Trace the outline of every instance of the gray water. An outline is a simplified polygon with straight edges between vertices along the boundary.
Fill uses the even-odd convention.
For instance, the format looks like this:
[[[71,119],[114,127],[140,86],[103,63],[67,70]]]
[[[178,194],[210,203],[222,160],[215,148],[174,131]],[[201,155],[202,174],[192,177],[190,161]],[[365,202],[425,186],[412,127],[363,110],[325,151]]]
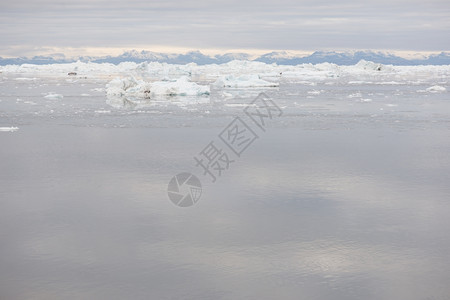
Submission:
[[[18,126],[18,131],[0,133],[0,299],[449,299],[450,261],[450,186],[450,104],[447,93],[419,94],[420,86],[325,85],[313,87],[323,91],[318,96],[307,92],[312,88],[293,82],[286,82],[277,89],[264,90],[283,110],[283,116],[273,121],[265,132],[258,132],[259,138],[213,183],[195,164],[194,157],[227,126],[235,116],[245,117],[240,106],[225,106],[230,103],[247,104],[259,91],[230,91],[235,97],[224,101],[215,90],[206,104],[179,107],[175,98],[170,105],[112,106],[101,91],[91,89],[105,86],[103,81],[66,81],[47,79],[17,81],[13,77],[3,79],[0,89],[0,126]],[[190,208],[178,208],[167,197],[167,183],[179,172],[192,172],[201,180],[203,189],[200,201]],[[42,94],[50,91],[63,93],[64,99],[45,99]],[[363,97],[347,97],[358,91]]]

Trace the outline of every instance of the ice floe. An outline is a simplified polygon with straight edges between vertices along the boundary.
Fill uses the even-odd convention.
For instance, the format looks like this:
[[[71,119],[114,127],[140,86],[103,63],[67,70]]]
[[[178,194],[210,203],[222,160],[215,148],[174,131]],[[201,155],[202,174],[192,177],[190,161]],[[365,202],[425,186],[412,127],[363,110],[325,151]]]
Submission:
[[[204,85],[200,85],[194,82],[191,82],[188,77],[184,76],[176,80],[172,80],[158,81],[151,83],[151,95],[166,95],[195,96],[208,95],[210,94],[210,90],[209,86]]]
[[[0,127],[0,132],[14,132],[20,129],[17,127]]]
[[[44,98],[49,99],[62,99],[64,96],[60,94],[52,93],[48,93],[48,94],[44,96]]]
[[[438,85],[433,85],[435,86],[432,86],[426,89],[427,92],[437,93],[438,92],[445,92],[446,90],[446,88]]]
[[[194,82],[189,81],[188,77],[184,76],[174,80],[170,80],[149,82],[141,79],[135,79],[134,77],[118,78],[114,79],[107,84],[106,91],[108,96],[115,96],[127,98],[145,99],[149,99],[155,96],[197,96],[208,95],[210,94],[210,90],[209,86],[200,85]]]
[[[249,75],[239,75],[241,76],[229,75],[223,76],[219,78],[214,82],[214,86],[219,87],[244,88],[263,87],[278,87],[279,85],[278,83],[266,81],[260,78],[260,76],[255,74]]]

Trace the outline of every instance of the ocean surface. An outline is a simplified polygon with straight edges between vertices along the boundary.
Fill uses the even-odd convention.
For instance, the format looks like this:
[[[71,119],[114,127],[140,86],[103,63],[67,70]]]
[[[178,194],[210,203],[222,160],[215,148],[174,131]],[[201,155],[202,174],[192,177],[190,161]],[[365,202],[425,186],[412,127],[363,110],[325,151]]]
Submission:
[[[442,300],[450,298],[450,184],[450,114],[449,77],[436,77],[434,82],[403,82],[333,81],[307,82],[281,77],[279,88],[251,89],[213,89],[208,97],[162,97],[137,101],[105,97],[105,86],[111,78],[72,78],[3,73],[0,88],[0,299],[346,299],[401,299]],[[168,182],[182,171],[192,173],[202,182],[201,197],[193,206],[182,208],[171,202],[168,195]],[[219,136],[237,116],[259,136],[238,157],[225,146]],[[195,161],[212,141],[234,161],[214,181]],[[263,91],[283,112],[267,121],[263,131],[243,110]],[[447,90],[426,90],[437,84]]]

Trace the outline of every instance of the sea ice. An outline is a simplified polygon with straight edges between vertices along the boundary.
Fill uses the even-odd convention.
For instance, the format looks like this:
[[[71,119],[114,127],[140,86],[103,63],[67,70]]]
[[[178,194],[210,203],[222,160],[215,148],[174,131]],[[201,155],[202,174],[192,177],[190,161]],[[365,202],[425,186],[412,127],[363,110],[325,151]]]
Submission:
[[[108,96],[128,97],[141,98],[147,99],[150,98],[150,83],[135,79],[134,77],[127,77],[125,78],[116,78],[109,82],[106,86],[106,91]]]
[[[219,78],[214,82],[214,86],[219,87],[244,88],[257,87],[278,87],[279,85],[278,83],[270,82],[261,79],[259,75],[252,74],[250,75],[243,75],[239,76],[229,75],[223,76]]]
[[[322,93],[323,92],[325,91],[322,90],[313,90],[306,92],[311,95],[318,95]]]
[[[383,71],[388,70],[388,71],[392,70],[392,68],[385,65],[380,64],[369,61],[361,60],[353,67],[356,69],[368,70],[373,71]]]
[[[176,80],[164,81],[156,81],[151,84],[151,95],[166,95],[173,96],[171,95],[188,96],[195,96],[208,95],[210,94],[210,90],[209,86],[200,85],[194,82],[191,82],[188,77],[183,76]]]
[[[0,132],[13,132],[19,130],[19,128],[17,127],[0,127]]]
[[[438,85],[433,85],[435,86],[432,86],[426,89],[427,92],[437,93],[438,92],[445,92],[446,90],[446,88]]]
[[[46,95],[45,94],[44,98],[49,99],[62,99],[64,96],[60,94],[52,93],[50,93]]]
[[[209,95],[210,91],[209,86],[204,86],[190,81],[185,75],[176,80],[172,80],[149,82],[142,80],[138,80],[133,77],[117,78],[108,83],[106,90],[108,96],[117,96],[127,98],[149,99],[153,96],[161,95],[170,96],[194,96]]]

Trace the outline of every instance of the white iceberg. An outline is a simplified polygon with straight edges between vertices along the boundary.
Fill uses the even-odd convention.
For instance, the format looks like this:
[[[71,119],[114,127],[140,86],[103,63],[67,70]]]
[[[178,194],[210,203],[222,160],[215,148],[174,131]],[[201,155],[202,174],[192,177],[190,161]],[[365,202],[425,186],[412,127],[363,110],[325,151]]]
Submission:
[[[17,127],[0,127],[0,132],[13,132],[19,130],[19,128]]]
[[[109,82],[106,86],[106,92],[108,96],[126,97],[150,99],[150,83],[146,82],[142,80],[137,80],[133,77],[128,77],[126,78],[116,78]]]
[[[44,96],[44,98],[49,99],[63,99],[64,96],[60,94],[52,93],[48,93],[48,94]]]
[[[183,76],[176,80],[172,80],[149,82],[142,80],[138,80],[132,77],[122,78],[117,78],[108,83],[106,87],[107,96],[117,96],[126,98],[149,99],[153,96],[197,96],[208,95],[210,94],[210,90],[209,86],[198,85],[194,82],[189,81],[187,77]]]
[[[376,71],[380,71],[385,70],[390,68],[386,68],[386,66],[378,63],[376,63],[369,61],[364,60],[360,60],[354,67],[357,69],[370,70]]]
[[[438,85],[433,85],[435,86],[432,86],[426,89],[427,92],[436,93],[441,92],[445,92],[446,90],[446,88]]]
[[[278,83],[270,82],[261,79],[259,75],[253,74],[248,75],[242,75],[240,76],[228,75],[220,77],[214,82],[214,86],[219,87],[244,88],[263,87],[278,87],[279,85]]]
[[[210,90],[209,86],[199,85],[197,83],[189,81],[188,77],[184,76],[174,81],[157,81],[152,83],[150,89],[152,95],[161,95],[176,96],[174,95],[183,96],[197,96],[208,95],[210,94]]]

